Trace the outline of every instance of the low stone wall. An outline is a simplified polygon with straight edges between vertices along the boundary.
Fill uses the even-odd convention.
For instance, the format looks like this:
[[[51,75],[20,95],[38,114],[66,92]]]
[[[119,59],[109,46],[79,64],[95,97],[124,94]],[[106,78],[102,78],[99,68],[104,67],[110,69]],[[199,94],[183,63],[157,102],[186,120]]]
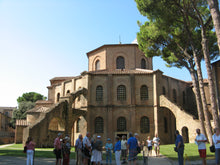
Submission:
[[[0,144],[5,144],[14,143],[15,133],[13,132],[0,132]]]

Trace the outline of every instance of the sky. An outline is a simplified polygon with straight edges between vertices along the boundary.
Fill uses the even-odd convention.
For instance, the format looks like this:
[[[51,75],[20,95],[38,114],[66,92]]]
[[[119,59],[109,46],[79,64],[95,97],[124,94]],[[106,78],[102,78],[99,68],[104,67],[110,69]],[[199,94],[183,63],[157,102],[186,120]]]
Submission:
[[[47,96],[47,88],[50,84],[49,80],[54,77],[65,76],[77,76],[82,72],[88,70],[88,62],[86,53],[105,44],[118,44],[120,39],[123,44],[131,43],[136,37],[136,33],[140,30],[136,21],[145,22],[148,18],[141,16],[137,8],[134,0],[55,0],[0,0],[0,106],[17,106],[17,98],[24,93],[31,92],[36,92]],[[186,81],[191,81],[190,75],[185,69],[167,68],[164,61],[158,57],[153,59],[153,66],[154,70],[159,69],[166,75]],[[205,79],[207,77],[204,70]]]

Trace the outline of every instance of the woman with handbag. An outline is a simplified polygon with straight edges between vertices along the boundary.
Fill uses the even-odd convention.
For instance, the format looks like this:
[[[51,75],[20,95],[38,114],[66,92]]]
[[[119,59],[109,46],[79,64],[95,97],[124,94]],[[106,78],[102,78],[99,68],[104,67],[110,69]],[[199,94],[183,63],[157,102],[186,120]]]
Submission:
[[[26,150],[27,156],[27,165],[33,165],[34,155],[35,143],[33,142],[33,138],[32,137],[28,137],[27,142],[26,140],[26,145],[25,145],[27,148],[27,152]]]
[[[220,132],[219,128],[215,128],[215,133],[212,137],[215,148],[215,153],[216,165],[220,165]]]

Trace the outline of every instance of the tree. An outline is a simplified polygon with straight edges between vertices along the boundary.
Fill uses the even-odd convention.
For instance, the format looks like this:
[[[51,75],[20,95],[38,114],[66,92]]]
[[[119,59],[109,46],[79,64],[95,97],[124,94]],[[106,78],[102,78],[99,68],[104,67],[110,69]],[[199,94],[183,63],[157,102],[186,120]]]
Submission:
[[[23,96],[18,97],[17,102],[19,103],[25,101],[36,102],[38,100],[45,100],[46,98],[46,97],[38,93],[34,92],[28,92],[30,93],[25,93],[21,95]]]
[[[215,28],[216,34],[218,41],[218,46],[220,51],[220,14],[218,0],[207,0],[207,1],[209,5],[210,11],[212,18]]]
[[[29,110],[33,108],[34,108],[35,104],[36,101],[39,100],[45,100],[46,98],[46,97],[38,93],[32,92],[28,92],[30,93],[24,93],[22,96],[18,97],[17,101],[18,103],[18,109],[14,109],[13,112],[11,123],[11,124],[14,128],[15,126],[16,119],[26,119],[26,114],[27,110]]]
[[[195,90],[196,99],[199,118],[201,122],[201,127],[202,131],[205,131],[204,124],[203,109],[204,107],[208,137],[211,142],[211,125],[208,116],[208,111],[207,104],[202,104],[201,101],[201,93],[204,94],[204,87],[199,88],[200,84],[198,86],[198,76],[201,72],[200,63],[203,53],[201,50],[201,40],[200,29],[197,21],[190,17],[195,14],[192,9],[192,5],[189,1],[165,0],[158,1],[148,0],[136,0],[137,6],[141,14],[148,17],[149,21],[144,24],[140,26],[140,31],[137,37],[140,48],[144,51],[147,56],[154,56],[158,55],[162,57],[169,65],[179,67],[185,67],[189,70]],[[210,42],[209,46],[212,47],[211,52],[213,56],[216,56],[215,37],[209,28],[209,34]],[[195,64],[197,67],[197,71],[195,71]],[[206,103],[205,97],[202,97]],[[201,105],[205,105],[202,109]]]

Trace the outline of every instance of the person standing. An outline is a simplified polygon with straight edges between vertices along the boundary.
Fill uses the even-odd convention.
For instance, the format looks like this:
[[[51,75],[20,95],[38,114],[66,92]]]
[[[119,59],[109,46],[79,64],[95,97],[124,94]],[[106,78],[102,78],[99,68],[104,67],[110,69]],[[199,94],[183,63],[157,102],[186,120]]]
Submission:
[[[146,142],[147,142],[148,152],[148,156],[152,156],[152,143],[153,143],[151,139],[150,140],[150,136],[148,136],[148,138]]]
[[[155,136],[153,139],[154,148],[156,156],[156,157],[160,155],[160,139],[156,133]]]
[[[198,150],[201,158],[202,158],[203,165],[206,165],[206,146],[205,142],[207,142],[207,137],[206,139],[205,135],[200,132],[200,129],[196,129],[197,137],[196,135],[195,141],[198,146]]]
[[[121,143],[118,136],[115,138],[116,141],[114,149],[116,164],[117,165],[121,165],[120,159],[121,153]]]
[[[213,142],[215,146],[215,153],[216,165],[220,165],[220,132],[219,128],[215,128],[215,134],[212,136]]]
[[[27,148],[27,152],[26,150],[27,156],[27,165],[31,164],[32,165],[33,165],[34,156],[34,152],[35,144],[33,141],[33,138],[32,137],[28,137],[27,142],[26,140],[26,145],[25,145]]]
[[[86,135],[83,139],[83,163],[84,165],[88,165],[88,158],[89,160],[91,156],[90,152],[91,154],[91,143],[89,139],[90,138],[90,134],[88,131]]]
[[[127,159],[127,143],[126,136],[124,135],[122,136],[121,145],[121,150],[122,160],[123,160],[122,164],[125,164]]]
[[[56,165],[59,165],[57,164],[61,165],[61,150],[62,146],[61,145],[62,137],[62,133],[58,133],[58,135],[54,142],[54,145],[56,157]]]
[[[178,161],[179,165],[183,165],[183,160],[184,146],[183,139],[181,135],[180,135],[178,130],[175,131],[176,136],[175,147],[176,145],[176,150],[178,154]]]
[[[62,147],[63,159],[63,165],[69,165],[70,155],[70,151],[71,147],[69,141],[69,137],[65,137],[63,141]]]
[[[78,138],[75,143],[76,158],[76,165],[81,165],[82,163],[82,142],[83,138],[82,134],[79,134]]]
[[[101,140],[101,136],[97,136],[97,138],[95,142],[94,143],[94,147],[92,152],[91,163],[92,161],[94,165],[98,164],[99,165],[101,164],[102,158],[102,150],[103,144]]]
[[[111,139],[109,138],[108,137],[107,142],[105,146],[106,154],[106,164],[108,164],[108,161],[111,165],[112,163],[112,152],[113,146],[111,142]]]
[[[127,142],[127,149],[129,150],[128,163],[130,165],[132,160],[133,162],[133,164],[136,165],[137,155],[138,154],[137,149],[138,143],[136,138],[132,136],[134,135],[131,133],[129,133],[129,138]]]

